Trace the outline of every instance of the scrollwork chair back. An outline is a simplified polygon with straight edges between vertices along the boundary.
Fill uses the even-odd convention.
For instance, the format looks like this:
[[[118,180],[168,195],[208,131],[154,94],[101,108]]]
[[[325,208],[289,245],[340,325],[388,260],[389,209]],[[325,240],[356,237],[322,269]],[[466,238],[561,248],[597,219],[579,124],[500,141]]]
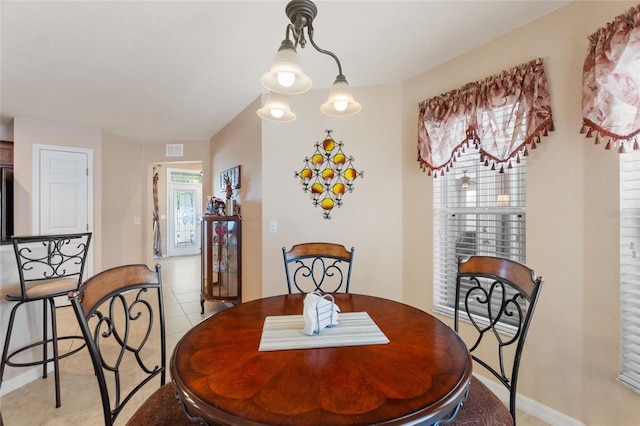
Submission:
[[[535,275],[533,270],[520,263],[503,258],[487,256],[472,256],[466,260],[459,259],[456,282],[454,327],[457,332],[461,332],[461,321],[467,322],[472,326],[463,328],[465,339],[474,360],[492,374],[509,391],[509,408],[505,406],[492,391],[474,376],[471,381],[469,396],[455,418],[452,424],[516,424],[516,398],[519,368],[525,341],[544,279]]]
[[[305,293],[319,291],[323,293],[349,292],[351,273],[354,254],[354,248],[348,250],[342,245],[333,243],[315,242],[296,244],[289,250],[282,248],[287,285],[289,295],[294,291]]]
[[[126,405],[139,390],[153,386],[152,380],[159,388],[145,400],[128,421],[126,425],[173,425],[194,424],[188,418],[177,398],[172,383],[166,383],[166,353],[164,309],[160,266],[156,265],[154,272],[145,265],[138,264],[115,267],[102,272],[89,279],[77,290],[68,295],[88,347],[101,396],[104,425],[112,425]]]

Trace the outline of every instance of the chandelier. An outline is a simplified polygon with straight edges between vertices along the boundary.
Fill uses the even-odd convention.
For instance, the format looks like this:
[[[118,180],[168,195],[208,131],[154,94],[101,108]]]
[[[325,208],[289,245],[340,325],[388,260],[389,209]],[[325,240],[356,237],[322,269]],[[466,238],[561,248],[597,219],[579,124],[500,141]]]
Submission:
[[[343,73],[341,64],[337,56],[332,52],[319,48],[314,40],[314,34],[313,21],[317,14],[317,7],[311,0],[292,0],[287,4],[285,12],[291,22],[287,24],[285,38],[282,42],[269,71],[262,76],[261,83],[270,92],[264,105],[258,112],[259,116],[268,120],[284,122],[294,120],[296,116],[290,109],[287,95],[301,94],[309,90],[312,85],[311,79],[304,73],[296,50],[298,46],[304,48],[308,40],[315,50],[334,59],[338,68],[338,74],[329,93],[328,100],[320,108],[323,113],[334,116],[348,116],[358,113],[362,106],[354,100],[350,87]]]

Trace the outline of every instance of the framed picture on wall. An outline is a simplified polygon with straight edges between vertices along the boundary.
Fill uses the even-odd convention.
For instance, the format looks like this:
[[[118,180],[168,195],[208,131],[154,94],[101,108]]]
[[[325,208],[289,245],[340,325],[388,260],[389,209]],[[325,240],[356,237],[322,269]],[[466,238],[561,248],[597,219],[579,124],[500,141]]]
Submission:
[[[226,188],[225,183],[225,178],[228,177],[231,184],[232,189],[239,189],[241,186],[241,166],[239,165],[224,171],[220,173],[220,188],[223,192]]]

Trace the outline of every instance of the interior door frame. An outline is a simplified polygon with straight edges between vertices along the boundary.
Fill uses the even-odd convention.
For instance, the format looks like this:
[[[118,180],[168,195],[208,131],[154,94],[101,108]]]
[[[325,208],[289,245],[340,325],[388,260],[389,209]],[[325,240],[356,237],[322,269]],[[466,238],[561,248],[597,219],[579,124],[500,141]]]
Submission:
[[[180,254],[172,253],[170,238],[173,238],[172,229],[174,225],[175,219],[173,216],[172,203],[172,198],[173,196],[171,192],[172,185],[196,186],[196,184],[186,184],[172,183],[170,176],[172,172],[197,173],[197,171],[192,169],[185,169],[178,167],[171,167],[168,165],[166,169],[166,225],[166,257],[179,256]],[[202,251],[202,241],[201,237],[202,221],[202,198],[203,184],[199,183],[199,188],[196,193],[196,238],[199,242],[198,247],[198,255],[201,255]]]
[[[40,200],[41,190],[40,186],[41,170],[40,153],[45,150],[87,154],[87,216],[88,232],[93,232],[94,226],[93,203],[94,205],[94,178],[93,149],[39,144],[33,144],[33,149],[32,156],[33,162],[32,169],[33,173],[32,180],[33,191],[32,206],[32,231],[34,236],[40,234]],[[93,246],[96,244],[90,244],[85,271],[85,279],[93,275]],[[92,239],[94,243],[96,239]]]

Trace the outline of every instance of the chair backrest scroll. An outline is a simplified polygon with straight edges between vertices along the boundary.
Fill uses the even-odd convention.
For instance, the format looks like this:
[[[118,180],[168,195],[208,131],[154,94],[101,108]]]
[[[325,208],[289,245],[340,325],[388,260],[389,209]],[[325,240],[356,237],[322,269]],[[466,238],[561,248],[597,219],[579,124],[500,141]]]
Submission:
[[[165,328],[160,266],[156,265],[154,272],[145,265],[127,265],[113,268],[99,273],[82,284],[78,290],[69,293],[70,300],[89,350],[101,395],[105,425],[111,425],[135,393],[156,377],[160,377],[160,385],[164,385],[166,378],[166,361]],[[139,367],[140,375],[131,373],[131,364]]]
[[[78,286],[82,281],[92,235],[91,231],[86,233],[28,236],[16,236],[12,239],[19,275],[23,300],[28,300],[27,287],[31,285],[64,278],[76,280]]]
[[[320,291],[324,293],[332,293],[340,291],[349,292],[352,265],[354,254],[354,248],[347,250],[343,245],[332,243],[313,242],[294,245],[290,250],[282,248],[288,292],[296,291],[306,293],[316,291]]]
[[[468,345],[472,358],[495,376],[510,392],[510,411],[515,420],[515,403],[519,369],[524,344],[542,285],[544,281],[542,277],[536,277],[533,270],[522,264],[511,260],[488,256],[473,256],[465,260],[459,258],[456,282],[454,327],[459,333],[461,320],[472,324],[475,341]]]

